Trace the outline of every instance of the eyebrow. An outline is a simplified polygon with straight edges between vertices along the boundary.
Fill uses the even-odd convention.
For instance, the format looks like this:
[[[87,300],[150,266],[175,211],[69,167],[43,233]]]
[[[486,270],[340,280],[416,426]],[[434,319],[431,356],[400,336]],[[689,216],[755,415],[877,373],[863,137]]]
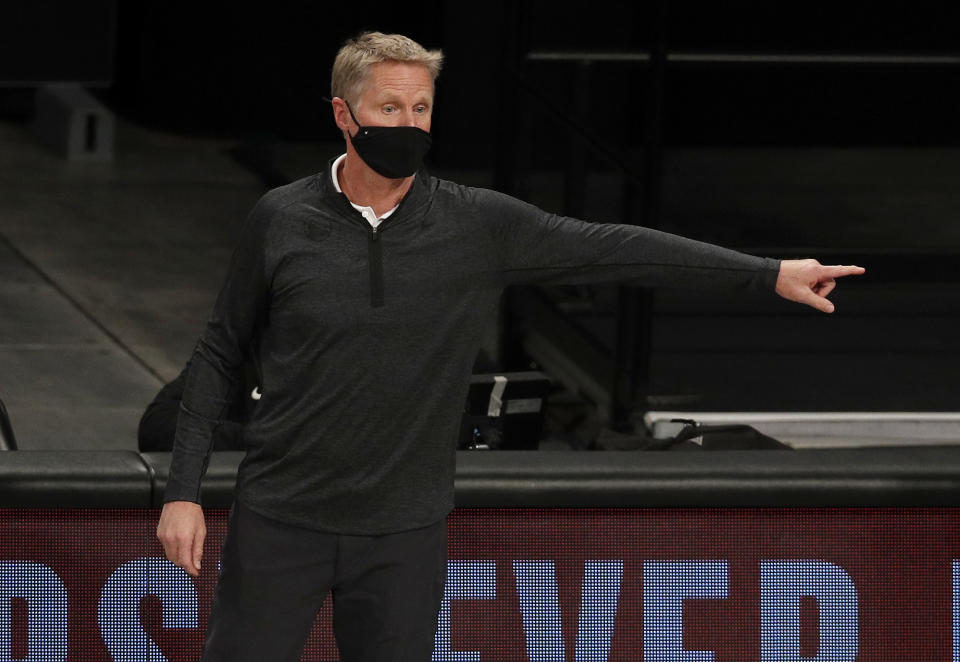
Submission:
[[[375,102],[379,105],[391,104],[396,105],[404,105],[401,101],[395,97],[391,96],[385,96]],[[432,105],[432,99],[422,99],[413,101],[410,105],[414,106],[421,105]]]
[[[399,95],[395,92],[386,90],[380,92],[375,98],[377,103],[384,104],[382,103],[399,103]],[[417,97],[413,104],[415,105],[424,103],[430,105],[433,101],[433,96],[423,96]]]

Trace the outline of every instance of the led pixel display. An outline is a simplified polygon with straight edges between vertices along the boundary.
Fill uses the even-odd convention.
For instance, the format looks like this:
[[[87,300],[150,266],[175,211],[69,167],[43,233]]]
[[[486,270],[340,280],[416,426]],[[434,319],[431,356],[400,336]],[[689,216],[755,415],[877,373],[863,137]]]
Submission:
[[[960,508],[569,509],[519,508],[515,509],[459,509],[450,514],[448,578],[438,621],[434,660],[465,662],[683,662],[960,661]],[[206,509],[207,535],[201,575],[196,580],[167,561],[155,533],[160,510],[0,509],[0,661],[198,661],[217,577],[220,550],[226,531],[227,509]],[[301,659],[313,661],[337,661],[329,598],[319,613]]]

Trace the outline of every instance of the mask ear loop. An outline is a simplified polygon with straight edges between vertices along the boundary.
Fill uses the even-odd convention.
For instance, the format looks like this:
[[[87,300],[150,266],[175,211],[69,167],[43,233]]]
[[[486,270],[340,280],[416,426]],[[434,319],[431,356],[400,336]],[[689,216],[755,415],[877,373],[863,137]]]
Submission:
[[[344,99],[343,100],[347,107],[351,117],[355,123],[358,127],[358,135],[361,130],[366,134],[367,132],[359,122],[355,116],[349,103]],[[324,96],[322,99],[327,102],[332,103],[332,98]],[[351,139],[355,137],[355,135],[350,137]]]

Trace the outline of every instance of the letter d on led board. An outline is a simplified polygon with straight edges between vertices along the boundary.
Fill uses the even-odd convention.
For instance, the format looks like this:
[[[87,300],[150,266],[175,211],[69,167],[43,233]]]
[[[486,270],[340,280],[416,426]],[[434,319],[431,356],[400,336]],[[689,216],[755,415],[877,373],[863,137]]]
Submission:
[[[854,583],[845,570],[832,563],[816,560],[774,560],[761,562],[761,662],[851,662],[856,659],[858,650],[858,597]],[[815,598],[819,607],[819,628],[820,638],[817,653],[812,657],[801,656],[801,598],[807,596]]]

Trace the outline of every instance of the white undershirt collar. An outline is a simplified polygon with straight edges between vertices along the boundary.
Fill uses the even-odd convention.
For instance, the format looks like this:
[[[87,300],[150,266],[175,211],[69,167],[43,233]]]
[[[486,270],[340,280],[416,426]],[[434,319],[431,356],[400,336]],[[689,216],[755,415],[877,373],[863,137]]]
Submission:
[[[398,208],[399,203],[391,209],[378,218],[372,207],[368,206],[361,206],[350,201],[350,204],[363,215],[366,220],[375,228],[380,224],[380,222],[390,216]],[[346,158],[346,153],[344,153],[333,162],[331,174],[333,184],[337,192],[342,192],[338,179],[338,170],[341,163]]]

